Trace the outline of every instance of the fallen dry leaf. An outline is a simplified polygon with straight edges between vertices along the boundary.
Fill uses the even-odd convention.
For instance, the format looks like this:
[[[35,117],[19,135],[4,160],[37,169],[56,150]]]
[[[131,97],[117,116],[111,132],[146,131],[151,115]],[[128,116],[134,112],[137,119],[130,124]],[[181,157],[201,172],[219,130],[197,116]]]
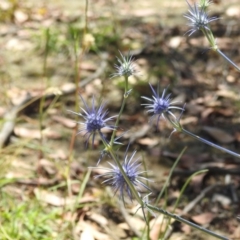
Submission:
[[[234,231],[231,237],[233,239],[240,239],[240,225],[238,225]]]
[[[20,10],[16,10],[14,13],[15,20],[19,23],[22,23],[28,20],[28,15],[24,12]]]
[[[168,218],[164,218],[166,217],[163,215],[159,215],[156,220],[154,217],[154,219],[150,221],[151,230],[150,232],[150,236],[151,240],[158,240],[159,238],[160,233],[164,232],[167,226],[168,222]],[[171,219],[170,222],[171,223],[175,221],[174,219]]]
[[[7,92],[7,97],[10,98],[11,101],[13,105],[20,105],[18,104],[24,101],[22,100],[25,100],[28,96],[28,92],[25,90],[20,89],[15,87],[8,89]]]
[[[206,126],[201,129],[204,130],[206,132],[216,140],[221,143],[230,143],[234,141],[236,139],[233,136],[222,130],[218,128],[212,127],[208,127]]]
[[[186,234],[190,234],[191,232],[191,227],[185,224],[182,224],[181,226],[181,230]]]
[[[234,110],[229,108],[225,108],[227,109],[216,109],[215,112],[222,115],[226,117],[230,117],[234,115]]]
[[[13,38],[9,39],[6,43],[5,47],[7,50],[20,51],[24,51],[29,50],[33,48],[33,44],[29,41],[21,39],[16,38]]]
[[[102,226],[106,226],[108,224],[108,220],[103,216],[99,214],[92,212],[88,214],[87,214],[89,218],[93,221],[94,221],[100,225]]]
[[[216,94],[217,96],[227,98],[234,100],[237,100],[238,101],[240,97],[239,98],[239,94],[229,90],[225,89],[222,89],[216,92]]]
[[[137,142],[142,145],[150,146],[154,146],[158,144],[159,140],[160,139],[154,138],[141,138],[143,139],[139,139]]]
[[[230,6],[232,7],[227,8],[226,13],[227,16],[232,17],[240,17],[240,11],[239,7],[235,6]]]
[[[82,233],[80,237],[80,240],[95,240],[94,236],[93,238],[92,230],[88,228],[85,228]]]
[[[70,82],[63,84],[61,88],[61,91],[64,92],[70,92],[75,90],[76,89],[76,85],[73,83],[68,83]]]
[[[66,198],[56,195],[58,194],[52,193],[54,192],[49,192],[45,190],[41,190],[35,187],[34,192],[38,200],[49,204],[54,206],[59,207],[67,205],[71,205],[75,203],[76,199],[74,198],[64,197]]]
[[[170,47],[174,48],[178,48],[181,43],[183,39],[183,37],[179,36],[174,36],[176,37],[172,37],[169,42],[170,43],[168,43]]]
[[[7,110],[6,108],[0,106],[0,116],[1,118],[5,116],[3,115],[6,114]]]
[[[97,240],[109,240],[111,239],[108,235],[103,233],[99,231],[98,232],[97,226],[93,224],[89,224],[88,222],[80,220],[76,225],[74,231],[76,235],[81,234],[80,237],[81,235],[80,240],[84,231],[85,232],[87,230],[91,232],[93,238]],[[82,237],[86,237],[89,235],[86,233],[87,234]],[[84,238],[84,240],[89,240],[88,238]]]
[[[235,135],[236,141],[240,142],[240,132],[236,132]]]
[[[56,193],[45,191],[47,190],[41,190],[35,187],[34,192],[39,201],[41,201],[57,207],[59,207],[67,205],[71,205],[75,203],[76,203],[77,197],[62,197],[56,194]],[[97,199],[93,197],[89,196],[85,196],[87,197],[83,197],[79,200],[79,204],[80,203],[94,202],[98,200]]]
[[[76,123],[71,119],[64,117],[55,115],[51,117],[53,120],[57,122],[62,124],[64,126],[69,128],[73,128],[78,124]]]
[[[14,133],[18,136],[23,138],[36,139],[40,139],[41,137],[40,131],[37,129],[29,129],[22,127],[17,127],[17,125],[14,129]]]
[[[201,113],[201,117],[203,118],[206,118],[211,114],[214,112],[214,108],[208,108],[204,109]]]
[[[39,167],[43,168],[49,175],[52,175],[57,173],[57,170],[54,164],[46,159],[40,159],[39,163]]]
[[[203,225],[208,224],[214,219],[215,215],[213,213],[207,212],[205,213],[204,213],[197,215],[191,217],[193,221],[194,221],[198,224]]]
[[[189,116],[191,117],[186,117],[183,119],[181,119],[181,125],[182,125],[185,126],[183,125],[196,124],[198,122],[198,118],[193,116]]]
[[[56,149],[54,152],[49,154],[49,157],[55,159],[57,159],[66,160],[68,156],[67,156],[66,152],[62,149]]]
[[[84,62],[86,63],[82,63],[81,62],[80,67],[82,70],[95,71],[97,68],[95,64],[91,63],[88,63]]]
[[[219,194],[215,193],[212,198],[212,202],[219,202],[224,208],[228,208],[232,202],[232,200],[228,197],[221,194]]]
[[[23,127],[17,127],[17,125],[14,129],[14,133],[18,136],[23,138],[34,139],[39,139],[41,138],[41,134],[39,129],[30,129]],[[49,128],[47,128],[43,130],[42,133],[43,136],[52,139],[57,139],[61,138],[61,134],[60,133]]]
[[[50,128],[45,128],[42,132],[43,136],[51,139],[58,139],[62,137],[60,133],[57,131],[53,130]]]

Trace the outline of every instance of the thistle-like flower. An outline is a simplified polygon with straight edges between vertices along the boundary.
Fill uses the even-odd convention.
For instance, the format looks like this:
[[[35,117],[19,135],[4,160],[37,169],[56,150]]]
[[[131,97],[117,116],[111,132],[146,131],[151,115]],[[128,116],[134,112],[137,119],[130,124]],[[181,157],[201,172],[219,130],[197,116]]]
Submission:
[[[133,198],[132,193],[121,171],[118,166],[108,162],[108,164],[112,167],[110,168],[102,168],[108,172],[99,175],[94,178],[96,178],[103,177],[107,179],[102,182],[113,187],[115,195],[119,190],[120,199],[121,198],[124,202],[124,192],[126,192],[128,196],[132,201]],[[150,191],[152,190],[142,181],[150,181],[150,180],[142,175],[142,174],[146,172],[147,171],[140,171],[139,168],[141,164],[138,159],[134,160],[134,159],[136,152],[135,150],[130,157],[128,157],[127,152],[126,150],[124,161],[122,164],[122,167],[125,173],[131,182],[136,188],[136,189],[139,193],[140,192],[142,187]]]
[[[158,116],[157,121],[157,125],[159,121],[161,116],[165,118],[166,116],[164,115],[169,114],[174,118],[172,119],[176,119],[175,115],[171,112],[171,109],[177,109],[183,111],[184,109],[180,107],[179,107],[172,105],[178,103],[176,102],[171,102],[170,96],[172,95],[170,94],[169,94],[166,96],[165,97],[166,89],[163,90],[162,96],[159,96],[159,87],[157,92],[156,92],[151,85],[152,84],[149,84],[153,94],[152,97],[153,98],[149,98],[144,96],[141,97],[144,99],[151,102],[152,103],[144,104],[141,105],[145,105],[147,109],[150,109],[146,112],[150,113],[154,113],[153,114],[152,118],[156,116]]]
[[[82,117],[85,121],[81,122],[76,122],[79,124],[83,125],[83,126],[78,133],[79,134],[83,132],[84,132],[87,137],[86,144],[89,140],[92,135],[92,146],[94,143],[94,141],[96,133],[99,133],[102,139],[105,139],[101,131],[101,129],[106,128],[111,130],[115,130],[115,126],[106,124],[110,121],[117,116],[111,116],[113,117],[105,118],[109,111],[105,110],[104,111],[105,104],[102,103],[99,107],[95,107],[95,99],[93,95],[92,100],[92,105],[90,108],[81,96],[80,97],[84,105],[84,106],[85,107],[80,109],[84,112],[82,113],[77,113],[69,110],[69,111]]]
[[[194,3],[192,7],[187,0],[186,1],[189,7],[188,12],[189,12],[188,14],[184,14],[184,18],[185,16],[190,21],[188,25],[192,27],[191,29],[186,32],[187,34],[188,32],[190,37],[194,32],[195,32],[199,30],[206,30],[211,31],[209,27],[209,23],[218,19],[217,17],[213,17],[209,18],[208,15],[205,10],[207,8],[203,6],[202,7],[197,5],[197,3]]]
[[[117,57],[118,63],[119,64],[115,64],[116,72],[111,75],[112,79],[114,77],[120,76],[124,76],[128,77],[137,73],[137,71],[134,65],[133,57],[130,55],[129,54],[125,57],[124,58],[123,54],[119,51],[121,58]]]

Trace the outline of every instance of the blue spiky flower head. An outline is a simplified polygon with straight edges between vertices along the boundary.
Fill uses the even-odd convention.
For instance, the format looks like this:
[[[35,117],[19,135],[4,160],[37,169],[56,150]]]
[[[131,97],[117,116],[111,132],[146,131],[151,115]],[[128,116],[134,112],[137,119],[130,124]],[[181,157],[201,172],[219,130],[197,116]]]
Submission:
[[[125,57],[119,50],[120,56],[121,57],[117,57],[118,64],[115,64],[116,72],[111,75],[111,77],[124,76],[128,77],[136,74],[137,73],[136,66],[135,68],[133,57],[129,54]]]
[[[96,178],[103,177],[107,179],[102,182],[113,187],[115,195],[118,191],[121,199],[124,201],[124,193],[126,192],[128,196],[131,200],[133,199],[131,190],[126,181],[121,171],[118,166],[108,162],[108,164],[112,167],[110,168],[103,168],[107,172],[96,176]],[[129,158],[127,152],[128,151],[126,151],[123,163],[122,162],[122,167],[127,176],[131,182],[136,188],[137,191],[140,191],[142,187],[150,191],[152,190],[142,181],[148,181],[150,180],[142,175],[147,171],[140,171],[140,169],[141,163],[140,163],[138,158],[134,160],[134,159],[136,152],[135,150]]]
[[[199,30],[205,30],[210,31],[209,24],[209,23],[218,19],[217,17],[212,17],[210,18],[206,12],[206,7],[207,3],[209,6],[209,1],[205,2],[201,5],[203,6],[198,6],[197,3],[194,3],[192,7],[187,0],[186,1],[189,7],[188,12],[188,13],[184,15],[189,21],[189,26],[192,27],[191,29],[186,32],[189,33],[189,37],[190,36],[195,32]]]
[[[157,120],[157,124],[159,121],[161,116],[165,118],[166,113],[167,114],[169,114],[175,119],[176,119],[175,115],[170,111],[173,109],[177,109],[183,111],[184,109],[180,107],[176,106],[173,105],[177,103],[178,102],[172,102],[170,98],[171,94],[169,94],[166,96],[165,97],[166,91],[166,89],[164,89],[162,94],[160,97],[159,92],[159,86],[157,92],[154,89],[150,83],[149,85],[153,93],[152,98],[147,98],[149,97],[142,96],[142,98],[150,102],[151,103],[143,104],[148,110],[147,112],[153,114],[152,118],[156,116],[158,116]]]
[[[83,132],[84,132],[87,137],[87,142],[86,140],[87,144],[89,140],[92,135],[92,145],[93,145],[96,133],[99,133],[102,138],[104,138],[104,137],[101,131],[104,128],[112,130],[116,129],[115,128],[115,126],[106,124],[110,121],[117,116],[111,116],[113,117],[105,118],[109,111],[105,110],[104,111],[105,104],[103,103],[98,107],[95,106],[95,99],[93,95],[92,100],[92,105],[90,108],[81,96],[80,97],[84,105],[84,108],[81,107],[82,113],[78,113],[71,111],[69,111],[80,116],[85,120],[82,122],[76,122],[81,125],[82,125],[82,127],[78,133],[79,134]]]

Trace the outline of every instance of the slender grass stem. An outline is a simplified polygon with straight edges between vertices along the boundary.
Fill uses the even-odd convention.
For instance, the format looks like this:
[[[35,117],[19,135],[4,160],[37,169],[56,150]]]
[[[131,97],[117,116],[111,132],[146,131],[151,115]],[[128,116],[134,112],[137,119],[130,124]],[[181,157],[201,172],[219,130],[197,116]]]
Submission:
[[[180,194],[175,203],[173,209],[173,215],[175,211],[184,192],[186,188],[189,184],[193,177],[194,177],[200,174],[206,173],[209,170],[205,169],[203,170],[201,170],[191,175],[186,181],[180,191]],[[163,236],[166,236],[167,230],[167,229],[166,227],[165,234],[164,232]],[[168,220],[167,227],[170,223],[170,217]]]
[[[45,89],[44,92],[49,86],[49,79],[47,75],[47,65],[50,48],[49,43],[51,35],[50,34],[50,30],[51,29],[47,28],[44,33],[45,41],[44,51],[43,68],[43,85]],[[40,100],[39,111],[39,121],[40,139],[40,144],[42,147],[43,143],[43,133],[42,135],[44,116],[44,106],[46,98],[46,96],[44,93]],[[41,151],[40,150],[39,158],[42,158],[43,156],[43,152]]]
[[[176,220],[177,221],[181,222],[194,228],[201,231],[206,233],[207,234],[217,238],[217,239],[228,240],[230,239],[226,237],[218,234],[210,230],[198,225],[187,220],[175,214],[173,214],[163,209],[153,206],[149,204],[146,204],[146,207],[153,211],[158,212]]]
[[[174,171],[182,156],[185,151],[186,151],[187,147],[184,147],[184,148],[181,152],[178,157],[175,161],[172,167],[171,168],[170,173],[169,171],[168,177],[165,182],[163,187],[162,188],[160,193],[157,198],[155,202],[155,204],[158,204],[164,192],[168,186],[170,182],[171,176],[172,178],[173,171]]]

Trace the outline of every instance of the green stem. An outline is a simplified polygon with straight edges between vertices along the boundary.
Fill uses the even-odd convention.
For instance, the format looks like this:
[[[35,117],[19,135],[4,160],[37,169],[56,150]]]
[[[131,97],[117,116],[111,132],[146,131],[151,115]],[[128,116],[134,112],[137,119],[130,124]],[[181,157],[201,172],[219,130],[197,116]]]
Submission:
[[[210,31],[205,29],[206,28],[202,28],[201,30],[205,36],[208,40],[212,48],[212,49],[216,51],[218,49],[218,45],[217,47],[215,39],[211,30]]]
[[[172,176],[173,172],[175,169],[182,156],[185,151],[186,151],[187,147],[184,147],[184,148],[181,152],[178,157],[175,161],[172,167],[171,168],[166,181],[165,182],[163,187],[162,188],[160,193],[157,198],[155,202],[155,204],[158,204],[164,192],[168,186],[170,182],[170,180]]]
[[[119,124],[120,119],[124,109],[129,93],[128,86],[128,77],[129,76],[125,75],[125,91],[124,93],[122,102],[120,111],[119,112],[118,116],[115,123],[116,128],[114,129],[111,137],[110,146],[112,146],[114,141],[115,136],[117,131],[117,128]]]
[[[222,236],[207,229],[203,227],[189,221],[175,214],[173,214],[163,209],[153,206],[149,204],[146,204],[146,207],[153,211],[158,212],[176,220],[177,221],[181,222],[194,228],[203,232],[207,233],[207,234],[217,238],[220,239],[225,240],[229,240],[229,238]]]

